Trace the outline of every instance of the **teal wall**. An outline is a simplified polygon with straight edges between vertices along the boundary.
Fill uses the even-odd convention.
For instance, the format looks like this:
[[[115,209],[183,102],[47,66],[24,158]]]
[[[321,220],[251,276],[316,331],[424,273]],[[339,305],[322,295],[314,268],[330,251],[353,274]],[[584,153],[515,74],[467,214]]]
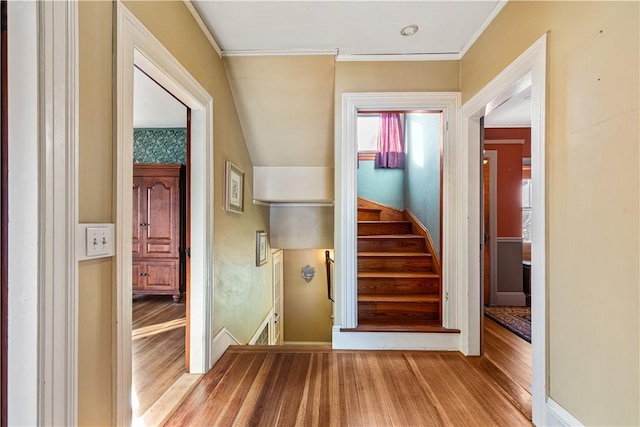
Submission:
[[[187,132],[186,128],[138,128],[134,129],[133,146],[133,153],[134,163],[161,163],[186,164],[186,146]]]
[[[434,244],[436,252],[440,257],[440,114],[406,114],[405,119],[406,145],[407,157],[405,173],[405,207],[426,227],[430,234]]]
[[[357,192],[358,196],[401,210],[405,210],[405,200],[404,189],[405,173],[403,169],[374,169],[374,161],[360,161],[357,176]]]

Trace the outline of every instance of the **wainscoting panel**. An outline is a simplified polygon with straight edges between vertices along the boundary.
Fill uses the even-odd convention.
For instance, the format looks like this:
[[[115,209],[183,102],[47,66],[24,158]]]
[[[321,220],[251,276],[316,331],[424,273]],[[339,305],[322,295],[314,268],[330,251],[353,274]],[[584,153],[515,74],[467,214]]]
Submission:
[[[497,272],[498,280],[496,305],[508,305],[523,306],[527,303],[523,289],[522,243],[522,238],[499,238],[497,240],[497,253],[498,265]]]

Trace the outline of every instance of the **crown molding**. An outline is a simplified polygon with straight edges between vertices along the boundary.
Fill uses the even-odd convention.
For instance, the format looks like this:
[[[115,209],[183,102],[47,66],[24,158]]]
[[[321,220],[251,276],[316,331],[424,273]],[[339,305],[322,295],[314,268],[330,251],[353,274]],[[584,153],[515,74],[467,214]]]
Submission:
[[[222,50],[206,25],[200,15],[191,1],[192,0],[183,0],[183,1],[187,8],[194,18],[196,22],[220,58],[222,58],[223,54]]]
[[[459,60],[461,56],[457,53],[440,53],[434,54],[425,53],[421,54],[338,54],[336,61],[341,62],[371,62],[404,61],[434,61]]]
[[[261,56],[334,56],[338,55],[338,49],[310,50],[286,49],[288,50],[236,50],[224,51],[222,55],[226,57]]]
[[[473,45],[490,24],[493,20],[507,3],[508,0],[500,0],[491,12],[472,36],[465,46],[461,50],[458,55],[458,59],[462,59],[467,52]]]

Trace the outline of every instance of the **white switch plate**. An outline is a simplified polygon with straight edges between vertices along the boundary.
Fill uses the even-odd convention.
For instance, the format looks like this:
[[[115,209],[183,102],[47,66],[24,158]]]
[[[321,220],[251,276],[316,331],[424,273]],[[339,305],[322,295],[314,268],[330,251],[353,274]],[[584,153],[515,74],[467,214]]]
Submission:
[[[78,224],[76,231],[76,253],[78,261],[89,259],[93,259],[113,256],[115,253],[115,229],[114,224],[104,223],[93,223],[89,224]]]

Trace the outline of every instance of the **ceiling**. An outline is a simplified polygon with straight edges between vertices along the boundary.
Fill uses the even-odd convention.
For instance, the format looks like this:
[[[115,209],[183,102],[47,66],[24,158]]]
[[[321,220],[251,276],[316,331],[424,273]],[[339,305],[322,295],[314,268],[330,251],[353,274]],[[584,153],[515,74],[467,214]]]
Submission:
[[[529,87],[514,95],[488,113],[485,117],[484,124],[485,128],[500,127],[531,127],[531,86],[527,86]]]
[[[300,52],[338,54],[338,59],[343,56],[364,55],[438,55],[457,60],[470,46],[505,4],[505,0],[447,1],[222,1],[191,0],[193,4],[225,56],[270,53],[278,54]],[[412,36],[407,37],[400,34],[401,28],[413,24],[420,29]]]
[[[133,116],[134,128],[186,128],[187,111],[185,106],[145,74],[136,67],[134,70],[134,112]]]

